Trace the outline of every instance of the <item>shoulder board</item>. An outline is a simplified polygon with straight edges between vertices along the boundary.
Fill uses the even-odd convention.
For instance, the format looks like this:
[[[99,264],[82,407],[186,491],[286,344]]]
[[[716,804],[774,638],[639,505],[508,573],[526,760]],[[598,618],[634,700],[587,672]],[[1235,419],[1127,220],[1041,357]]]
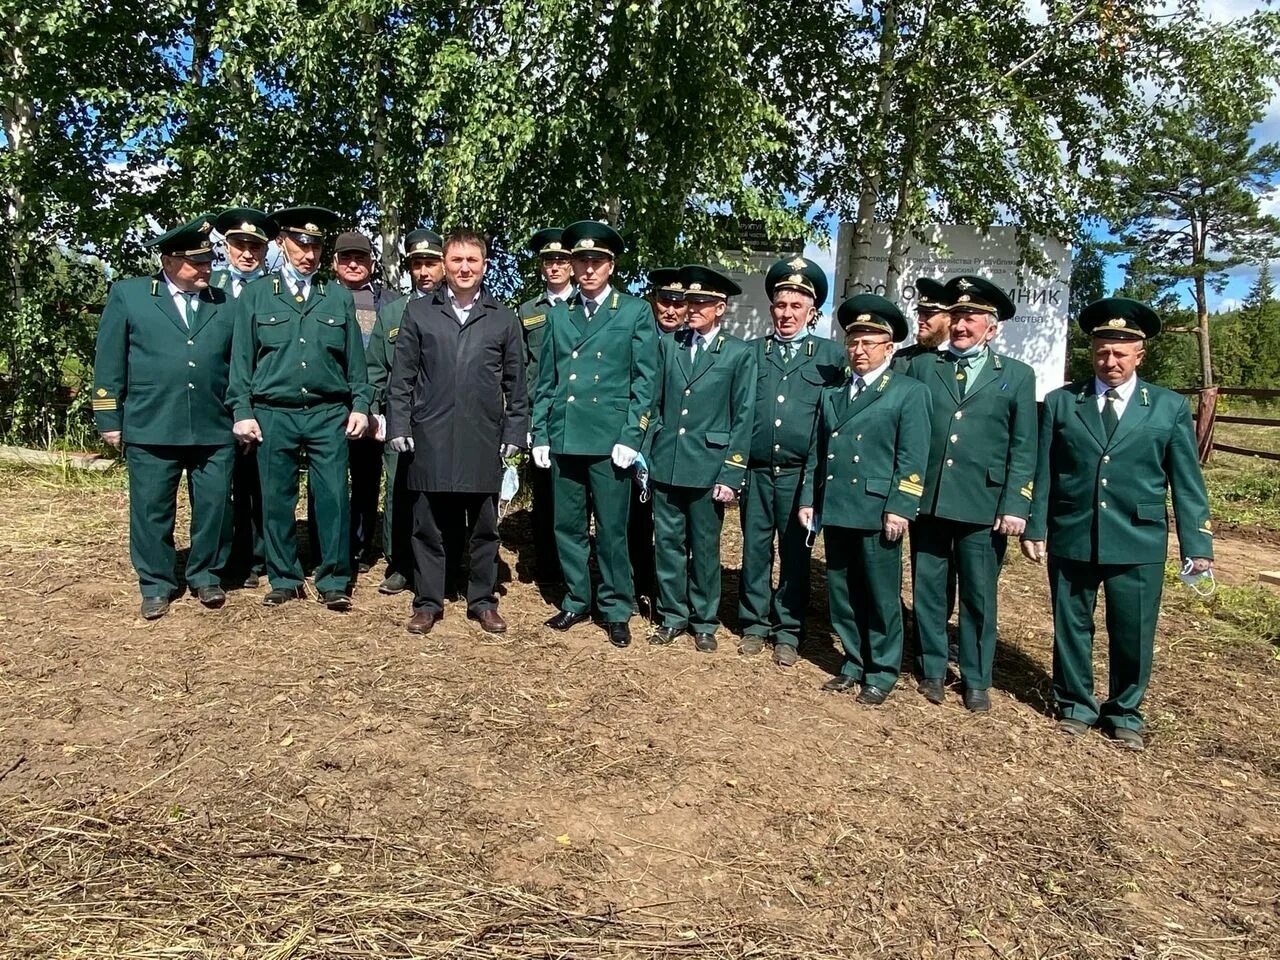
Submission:
[[[531,328],[539,326],[546,322],[546,313],[531,316],[526,318],[522,318],[522,325],[526,328]]]
[[[392,328],[388,330],[387,335],[387,340],[391,341],[395,340],[398,334],[400,328],[398,326]]]

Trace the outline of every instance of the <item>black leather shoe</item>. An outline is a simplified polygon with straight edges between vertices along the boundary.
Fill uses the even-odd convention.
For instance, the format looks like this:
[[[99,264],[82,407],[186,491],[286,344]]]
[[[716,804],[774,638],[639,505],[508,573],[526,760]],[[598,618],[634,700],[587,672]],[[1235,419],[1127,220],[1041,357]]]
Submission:
[[[858,684],[858,680],[854,677],[841,675],[834,677],[825,683],[822,687],[822,691],[836,693],[844,692],[853,688]]]
[[[170,606],[170,602],[167,598],[153,597],[144,597],[141,602],[140,615],[146,620],[155,620],[164,616],[168,611]]]
[[[1138,752],[1145,749],[1144,739],[1139,731],[1130,728],[1116,727],[1107,730],[1108,737],[1127,749]]]
[[[713,652],[718,648],[718,643],[715,634],[711,633],[696,633],[694,636],[694,645],[696,650],[700,652]]]
[[[760,654],[763,650],[764,646],[765,638],[758,635],[744,635],[739,642],[738,650],[739,654],[747,656],[752,656]]]
[[[972,712],[985,712],[989,711],[991,707],[988,690],[977,690],[965,689],[963,697],[965,708]]]
[[[387,575],[378,587],[379,593],[386,595],[394,595],[402,592],[407,589],[408,585],[407,578],[399,573],[392,573]]]
[[[554,616],[547,620],[545,625],[556,631],[567,631],[577,624],[585,622],[591,618],[589,612],[572,613],[568,611],[561,610]]]
[[[889,696],[889,692],[873,685],[868,684],[863,686],[856,698],[856,702],[866,705],[878,706],[884,703]]]
[[[631,641],[631,637],[629,626],[626,622],[611,622],[606,625],[609,640],[612,645],[619,648],[624,648],[630,645]]]
[[[775,664],[784,667],[793,667],[798,661],[799,657],[797,648],[789,644],[778,644],[776,643],[774,647],[774,653],[773,657]]]
[[[246,589],[257,589],[260,584],[261,574],[255,572],[251,572],[245,576],[241,586]]]
[[[938,705],[944,704],[945,694],[943,679],[924,679],[919,682],[917,689],[929,702]]]
[[[320,601],[325,604],[328,609],[335,611],[346,611],[350,609],[352,605],[351,598],[347,592],[340,590],[325,591],[321,594]]]
[[[223,606],[226,599],[226,594],[220,585],[212,585],[197,588],[196,594],[200,603],[207,608],[212,609],[217,609]]]
[[[300,588],[273,588],[263,598],[263,605],[268,606],[278,606],[292,600],[298,599],[300,595]]]
[[[659,626],[654,631],[649,640],[651,645],[668,645],[674,642],[679,636],[685,632],[685,628],[681,627],[675,627]]]

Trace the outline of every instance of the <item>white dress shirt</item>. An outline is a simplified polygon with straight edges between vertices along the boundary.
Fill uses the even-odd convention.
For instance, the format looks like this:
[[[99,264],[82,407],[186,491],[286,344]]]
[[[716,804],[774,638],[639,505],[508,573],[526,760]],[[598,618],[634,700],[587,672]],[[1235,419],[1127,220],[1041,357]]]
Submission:
[[[460,304],[451,286],[447,284],[445,286],[447,297],[451,307],[460,326],[465,325],[472,311],[479,299],[480,293],[479,289],[477,289],[473,298],[470,303],[464,306]]]
[[[869,371],[864,375],[853,371],[850,386],[850,400],[854,399],[857,395],[857,386],[858,378],[861,378],[863,382],[863,390],[876,381],[890,366],[890,360],[886,360],[883,364]]]
[[[165,280],[170,295],[178,314],[189,330],[194,311],[198,309],[192,301],[198,299],[198,293],[189,295],[174,284],[172,280],[165,274]]]
[[[1096,401],[1099,413],[1103,410],[1106,403],[1105,391],[1109,389],[1115,389],[1119,397],[1113,402],[1117,420],[1121,418],[1136,387],[1137,378],[1136,373],[1123,383],[1112,388],[1095,377],[1095,391],[1097,395]]]
[[[584,309],[586,312],[588,303],[593,303],[596,305],[588,312],[588,316],[593,316],[595,312],[599,310],[607,300],[612,292],[611,285],[606,284],[602,291],[594,299],[579,291]]]
[[[702,349],[706,349],[710,347],[719,333],[721,325],[717,324],[704,333],[700,334],[690,328],[692,334],[691,341],[691,359],[696,360],[698,349],[699,337],[702,337],[705,345]]]
[[[281,271],[286,285],[289,290],[295,297],[301,296],[304,303],[309,297],[309,293],[311,285],[311,278],[304,278],[300,280],[296,280],[286,271]]]

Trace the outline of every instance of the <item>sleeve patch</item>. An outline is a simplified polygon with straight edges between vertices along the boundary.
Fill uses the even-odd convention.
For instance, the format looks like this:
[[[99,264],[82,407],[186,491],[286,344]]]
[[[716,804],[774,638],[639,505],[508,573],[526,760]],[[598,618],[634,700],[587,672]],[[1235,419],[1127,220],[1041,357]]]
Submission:
[[[107,399],[94,399],[92,402],[92,407],[95,412],[113,412],[117,410],[117,401],[114,397]]]
[[[899,491],[914,497],[922,497],[924,490],[922,485],[918,483],[914,483],[909,480],[905,479],[900,481],[899,486]]]

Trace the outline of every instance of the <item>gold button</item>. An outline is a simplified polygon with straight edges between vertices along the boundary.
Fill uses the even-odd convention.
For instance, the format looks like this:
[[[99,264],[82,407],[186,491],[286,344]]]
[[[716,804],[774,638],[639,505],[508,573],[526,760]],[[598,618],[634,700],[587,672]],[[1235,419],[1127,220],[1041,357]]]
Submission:
[[[193,368],[197,365],[192,361],[188,361],[188,366]]]
[[[783,395],[778,395],[777,400],[778,403],[781,403],[785,401],[785,396]]]
[[[831,436],[834,438],[838,437],[839,435],[838,431],[834,431]]]
[[[1106,510],[1107,506],[1107,505],[1105,501],[1100,501],[1100,507]]]
[[[306,362],[304,361],[305,362],[301,362],[301,367],[305,369],[307,366]]]
[[[188,340],[186,345],[190,346],[194,345],[194,341],[192,340]]]
[[[188,388],[190,389],[194,389],[195,385],[194,384],[189,382],[188,384]]]
[[[782,425],[782,421],[779,419],[775,419],[774,424],[775,427],[778,427]]]
[[[678,429],[678,435],[684,435],[686,431],[686,429],[682,427]]]
[[[299,342],[302,344],[305,344],[306,342],[305,338],[299,338]]]
[[[691,394],[691,390],[687,388],[684,392],[684,396],[688,396]]]
[[[574,402],[575,398],[575,397],[571,395],[567,398],[568,402]]]
[[[785,375],[780,379],[784,382],[788,379],[786,375]]]
[[[774,444],[773,449],[776,451],[780,450],[780,444]]]
[[[828,455],[828,459],[830,460],[834,459],[835,455],[836,454],[830,453]]]
[[[856,454],[853,458],[853,462],[855,463],[859,463],[860,461],[860,457]]]
[[[576,380],[576,373],[570,375],[568,379],[572,381]]]
[[[1104,463],[1109,463],[1110,461],[1110,456],[1108,455],[1104,455],[1102,459]]]
[[[957,442],[958,438],[958,434],[952,434],[949,439],[951,443]]]
[[[601,359],[602,357],[602,353],[597,351],[596,355],[596,359]]]
[[[1101,483],[1104,487],[1107,486],[1108,482],[1107,478],[1102,478]]]
[[[775,474],[780,473],[780,468],[779,466],[775,466],[774,465],[773,470]]]
[[[957,420],[962,419],[962,411],[956,411],[954,417]]]
[[[689,412],[687,408],[681,410],[681,415],[683,416],[687,416]]]
[[[834,479],[834,475],[830,474],[829,473],[825,479],[830,480]]]
[[[857,434],[855,439],[860,442],[863,437],[863,435],[859,433],[860,434]]]
[[[571,358],[576,359],[578,358],[578,352],[574,350],[571,354]]]
[[[946,467],[947,466],[952,466],[953,464],[953,460],[948,458],[945,462]]]
[[[859,481],[855,478],[851,480],[852,485],[853,484],[857,484],[858,482]]]

